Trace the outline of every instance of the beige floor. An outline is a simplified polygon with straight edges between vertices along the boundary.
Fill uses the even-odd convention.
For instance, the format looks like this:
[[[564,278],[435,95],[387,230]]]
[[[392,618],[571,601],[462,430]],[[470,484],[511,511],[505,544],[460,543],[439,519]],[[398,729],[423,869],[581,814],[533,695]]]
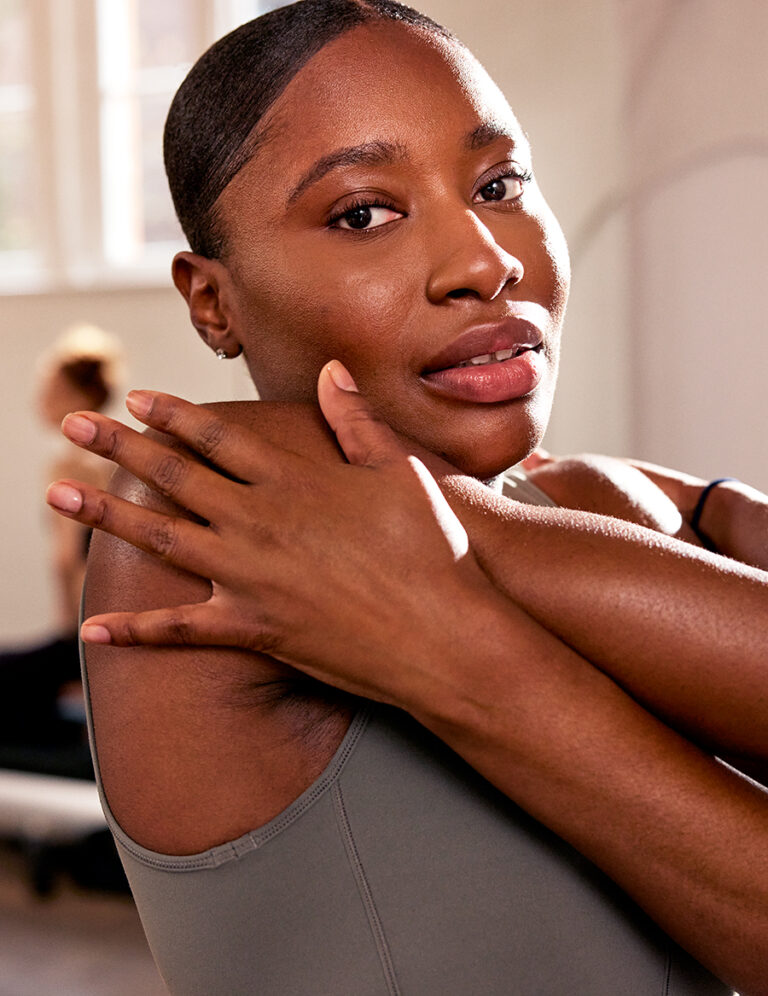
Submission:
[[[29,889],[24,862],[16,851],[0,843],[0,996],[168,996],[150,956],[134,906],[128,897],[85,892],[62,880],[50,898],[40,899]]]

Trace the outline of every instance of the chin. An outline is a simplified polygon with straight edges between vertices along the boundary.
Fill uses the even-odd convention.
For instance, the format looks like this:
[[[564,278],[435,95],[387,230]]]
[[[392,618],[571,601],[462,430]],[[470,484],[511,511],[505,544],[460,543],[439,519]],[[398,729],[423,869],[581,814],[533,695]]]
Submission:
[[[483,481],[490,481],[525,459],[534,451],[539,444],[543,433],[539,433],[532,430],[528,433],[507,433],[499,437],[478,439],[474,444],[446,447],[439,455],[445,459],[463,473]]]
[[[533,452],[535,445],[521,453],[516,450],[515,455],[504,458],[490,459],[484,454],[465,460],[460,463],[452,461],[457,468],[467,475],[484,482],[492,481],[523,460]]]
[[[540,444],[547,426],[550,407],[539,403],[518,404],[511,408],[497,409],[493,412],[482,413],[482,419],[458,438],[443,441],[443,445],[433,449],[463,473],[483,481],[490,481],[527,458]]]

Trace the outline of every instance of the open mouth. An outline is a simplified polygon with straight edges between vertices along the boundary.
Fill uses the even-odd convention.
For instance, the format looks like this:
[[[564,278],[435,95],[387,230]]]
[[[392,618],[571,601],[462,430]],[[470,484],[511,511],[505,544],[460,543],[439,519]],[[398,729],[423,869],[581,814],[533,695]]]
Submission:
[[[540,326],[522,316],[512,316],[500,321],[472,326],[456,337],[429,359],[421,374],[425,377],[446,370],[473,368],[505,363],[517,359],[526,353],[541,351],[544,338]]]
[[[472,349],[453,350],[453,355],[438,356],[421,375],[422,383],[431,391],[445,398],[472,403],[490,403],[510,401],[527,396],[535,391],[545,372],[546,366],[542,341],[526,344],[517,344],[485,353],[472,354]]]
[[[511,348],[499,350],[493,353],[482,354],[460,362],[455,364],[453,368],[461,368],[483,366],[495,363],[499,363],[516,357],[525,352],[532,351],[540,351],[541,347],[541,342],[536,346],[521,345]]]
[[[433,395],[456,402],[483,404],[512,401],[532,394],[537,388],[548,368],[544,346],[548,315],[544,308],[532,302],[515,302],[516,313],[496,321],[476,324],[464,329],[430,358],[420,374],[422,384]]]

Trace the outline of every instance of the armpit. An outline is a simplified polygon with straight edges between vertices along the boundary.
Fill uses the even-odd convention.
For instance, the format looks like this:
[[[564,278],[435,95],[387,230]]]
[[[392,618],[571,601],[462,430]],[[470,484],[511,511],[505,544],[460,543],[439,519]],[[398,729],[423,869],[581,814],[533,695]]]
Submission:
[[[344,705],[311,693],[304,682],[293,688],[294,671],[273,659],[236,649],[204,647],[117,647],[88,645],[87,658],[95,742],[105,792],[115,818],[127,835],[143,846],[167,854],[197,853],[264,825],[300,795],[328,763],[348,727],[351,712]],[[139,611],[208,599],[211,584],[109,535],[96,531],[92,545],[85,598],[85,615],[111,611]],[[114,477],[110,489],[123,498],[162,511],[179,513],[172,503],[121,470]]]

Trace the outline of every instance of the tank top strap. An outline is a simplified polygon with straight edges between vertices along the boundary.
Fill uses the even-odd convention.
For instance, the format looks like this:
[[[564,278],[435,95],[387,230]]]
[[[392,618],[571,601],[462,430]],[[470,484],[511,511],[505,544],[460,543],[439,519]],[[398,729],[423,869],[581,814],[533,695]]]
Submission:
[[[557,503],[543,491],[531,482],[523,470],[517,466],[506,471],[503,477],[502,492],[504,496],[523,503],[546,507],[558,507]]]

